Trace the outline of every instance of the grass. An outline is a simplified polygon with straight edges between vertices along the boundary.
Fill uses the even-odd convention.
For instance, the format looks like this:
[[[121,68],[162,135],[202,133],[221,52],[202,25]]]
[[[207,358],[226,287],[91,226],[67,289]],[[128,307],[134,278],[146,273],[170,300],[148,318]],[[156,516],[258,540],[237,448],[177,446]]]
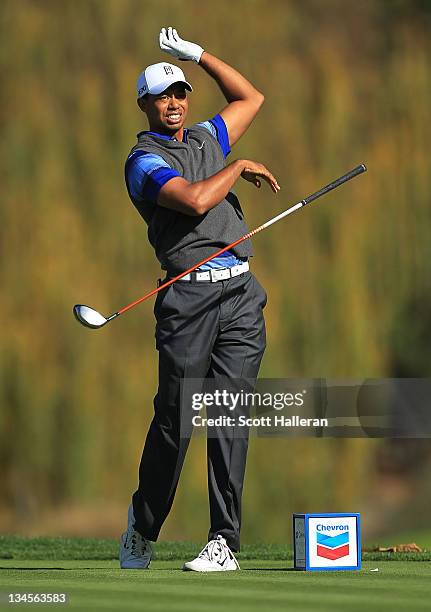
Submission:
[[[0,536],[0,559],[32,560],[45,559],[52,561],[59,560],[116,560],[118,555],[118,540],[108,539],[72,538],[52,537],[27,538],[19,536]],[[268,544],[245,544],[237,556],[239,560],[275,560],[292,561],[293,553],[286,545]],[[156,558],[160,561],[183,561],[195,556],[203,544],[183,541],[170,542],[162,541],[155,545]],[[365,561],[399,560],[404,561],[426,561],[431,562],[431,551],[427,550],[422,553],[390,553],[364,552],[361,557]],[[406,541],[396,537],[392,542]]]
[[[153,561],[148,571],[120,570],[116,561],[117,545],[115,541],[81,539],[0,537],[0,591],[5,606],[5,592],[67,592],[69,597],[68,609],[87,611],[112,610],[139,610],[169,612],[211,612],[221,609],[242,612],[290,610],[299,612],[323,610],[355,612],[366,608],[367,612],[399,609],[428,610],[431,593],[431,568],[429,563],[414,562],[411,555],[404,556],[407,560],[383,560],[385,555],[372,554],[360,572],[293,572],[290,551],[281,546],[246,546],[238,557],[243,571],[215,574],[184,573],[180,570],[183,561],[195,555],[199,547],[188,542],[157,544],[157,560]],[[424,553],[420,559],[431,561],[431,555]],[[48,609],[60,609],[65,607],[50,605]],[[393,555],[392,559],[399,559],[401,555]],[[21,610],[26,606],[13,605]],[[379,572],[370,572],[377,567]]]

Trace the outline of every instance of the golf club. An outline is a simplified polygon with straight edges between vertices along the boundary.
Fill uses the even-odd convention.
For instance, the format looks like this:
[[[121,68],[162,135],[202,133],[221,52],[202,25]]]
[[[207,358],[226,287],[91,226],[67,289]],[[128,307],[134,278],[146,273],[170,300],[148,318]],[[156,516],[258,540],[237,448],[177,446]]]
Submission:
[[[173,283],[202,265],[212,259],[242,242],[250,238],[259,232],[292,213],[353,178],[367,170],[365,164],[360,164],[351,171],[340,177],[314,193],[268,221],[220,250],[191,267],[175,277],[168,280],[142,297],[107,317],[87,305],[78,304],[73,307],[73,311],[76,318],[81,324],[89,328],[96,329],[100,328],[109,322]]]

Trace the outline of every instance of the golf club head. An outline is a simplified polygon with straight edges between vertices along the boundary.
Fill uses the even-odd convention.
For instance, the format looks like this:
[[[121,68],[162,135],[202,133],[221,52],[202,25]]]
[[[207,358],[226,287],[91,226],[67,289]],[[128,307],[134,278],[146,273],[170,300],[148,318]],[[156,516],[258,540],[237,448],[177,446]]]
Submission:
[[[97,329],[105,325],[109,320],[101,314],[95,310],[85,305],[78,304],[73,307],[73,311],[76,318],[81,324],[85,326],[93,329]]]

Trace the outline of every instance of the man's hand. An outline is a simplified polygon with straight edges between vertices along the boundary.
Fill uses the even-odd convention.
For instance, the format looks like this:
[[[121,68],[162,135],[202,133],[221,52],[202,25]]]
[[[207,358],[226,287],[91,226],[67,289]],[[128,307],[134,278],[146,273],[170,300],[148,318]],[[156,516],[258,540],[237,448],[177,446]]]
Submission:
[[[261,188],[261,180],[259,179],[264,179],[270,186],[274,193],[278,193],[280,189],[279,185],[276,178],[273,175],[264,165],[257,162],[252,161],[248,160],[240,160],[245,166],[241,173],[241,177],[248,181],[253,183],[257,188]]]
[[[191,60],[199,63],[202,54],[204,49],[197,44],[181,39],[176,30],[171,27],[166,28],[162,28],[159,37],[160,48],[174,57],[180,60]]]

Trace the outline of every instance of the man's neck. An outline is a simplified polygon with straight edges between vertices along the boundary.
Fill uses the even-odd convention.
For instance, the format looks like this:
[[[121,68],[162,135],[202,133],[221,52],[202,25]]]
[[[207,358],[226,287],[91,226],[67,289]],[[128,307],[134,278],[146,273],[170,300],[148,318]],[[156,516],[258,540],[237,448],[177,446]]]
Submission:
[[[182,127],[176,132],[174,133],[166,130],[162,130],[159,128],[152,128],[150,125],[149,131],[153,133],[159,134],[163,136],[168,137],[171,139],[174,139],[180,142],[182,142],[184,137],[184,128]]]

